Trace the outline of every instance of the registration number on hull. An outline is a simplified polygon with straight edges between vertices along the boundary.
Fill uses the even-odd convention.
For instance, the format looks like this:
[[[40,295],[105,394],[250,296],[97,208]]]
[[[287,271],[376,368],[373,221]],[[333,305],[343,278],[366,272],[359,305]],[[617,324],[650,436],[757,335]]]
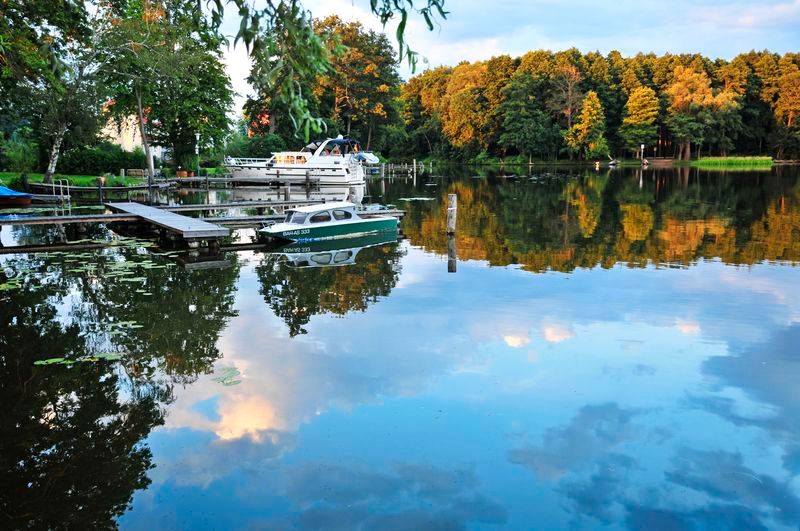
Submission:
[[[310,229],[299,229],[297,230],[291,231],[287,231],[283,233],[282,232],[283,236],[298,236],[308,234],[310,233]]]

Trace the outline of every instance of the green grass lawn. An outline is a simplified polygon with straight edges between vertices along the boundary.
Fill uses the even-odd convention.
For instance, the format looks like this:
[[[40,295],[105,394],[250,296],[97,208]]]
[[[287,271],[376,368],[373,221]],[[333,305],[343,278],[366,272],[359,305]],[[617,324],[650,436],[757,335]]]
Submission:
[[[97,175],[69,175],[55,174],[54,180],[65,179],[73,186],[97,186]],[[128,177],[122,178],[117,176],[106,179],[105,186],[125,186],[145,183],[146,179],[142,177]],[[0,179],[7,185],[12,182],[17,180],[20,176],[20,172],[0,172]],[[41,183],[44,177],[43,173],[27,173],[29,183]]]

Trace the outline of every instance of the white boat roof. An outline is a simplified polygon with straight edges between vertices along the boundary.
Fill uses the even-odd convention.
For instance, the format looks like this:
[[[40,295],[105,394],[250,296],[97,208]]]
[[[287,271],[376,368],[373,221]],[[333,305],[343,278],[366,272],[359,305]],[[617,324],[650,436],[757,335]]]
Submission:
[[[339,209],[348,208],[355,208],[356,204],[349,202],[339,201],[341,202],[331,202],[312,205],[309,205],[291,209],[290,210],[298,212],[308,213],[337,208]]]

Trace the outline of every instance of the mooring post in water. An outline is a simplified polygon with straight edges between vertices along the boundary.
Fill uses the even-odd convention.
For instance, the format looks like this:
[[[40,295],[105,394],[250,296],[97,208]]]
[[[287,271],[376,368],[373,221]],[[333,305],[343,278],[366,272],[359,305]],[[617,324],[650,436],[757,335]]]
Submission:
[[[448,258],[447,265],[447,269],[448,273],[457,273],[457,254],[456,243],[454,234],[449,234],[448,237],[447,248]]]
[[[457,194],[448,194],[447,219],[447,234],[451,235],[455,234],[456,230],[457,206]]]
[[[98,189],[99,201],[102,205],[103,201],[103,181],[106,179],[103,177],[98,177],[97,180]]]
[[[310,198],[311,185],[310,174],[310,170],[306,170],[305,175],[306,199]]]
[[[291,188],[291,184],[287,182],[284,191],[284,200],[289,202],[290,198]]]

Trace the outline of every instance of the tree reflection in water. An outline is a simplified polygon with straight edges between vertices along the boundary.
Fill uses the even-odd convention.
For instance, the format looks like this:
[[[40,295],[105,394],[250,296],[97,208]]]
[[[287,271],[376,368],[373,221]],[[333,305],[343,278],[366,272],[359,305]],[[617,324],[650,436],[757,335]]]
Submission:
[[[209,272],[190,273],[146,259],[135,245],[120,249],[74,256],[34,255],[4,261],[0,281],[6,285],[9,277],[21,279],[18,286],[0,291],[0,404],[0,525],[4,529],[33,528],[115,528],[114,519],[126,511],[135,492],[151,483],[146,474],[153,465],[151,452],[144,441],[153,428],[164,423],[165,408],[172,400],[174,383],[186,383],[211,370],[211,364],[221,356],[216,347],[217,336],[233,313],[233,293],[239,267]],[[118,363],[102,360],[90,362],[77,360],[103,352],[119,352],[123,359]],[[71,362],[35,366],[35,361],[50,358],[63,358]],[[123,263],[136,263],[125,275],[119,275]]]
[[[677,170],[646,170],[639,180],[640,171],[633,175],[579,171],[577,175],[540,175],[531,180],[526,178],[503,181],[492,175],[479,179],[457,178],[445,183],[434,201],[400,203],[409,212],[400,226],[412,243],[441,254],[447,251],[444,210],[447,194],[458,194],[458,216],[457,245],[460,258],[485,261],[498,266],[518,264],[525,270],[539,272],[551,270],[568,272],[578,268],[611,267],[620,262],[635,267],[643,267],[649,263],[687,266],[701,258],[718,258],[728,264],[751,264],[766,260],[800,261],[800,239],[796,231],[800,223],[800,180],[796,175],[783,177],[778,172],[757,177],[732,173],[713,173],[684,168]],[[400,184],[393,193],[390,188],[384,201],[392,201],[415,192]]]
[[[298,246],[267,254],[256,270],[261,286],[261,293],[276,315],[288,325],[290,336],[307,333],[306,326],[313,315],[329,313],[338,316],[357,311],[362,312],[381,297],[387,297],[399,278],[403,253],[397,242],[374,245],[374,238],[343,240],[331,248],[334,254],[352,253],[353,260],[337,265],[333,254],[329,263],[319,264],[310,264],[305,255],[314,253],[303,253],[291,252],[308,250]],[[319,255],[329,255],[330,251],[322,250]],[[393,234],[392,241],[397,239]]]

